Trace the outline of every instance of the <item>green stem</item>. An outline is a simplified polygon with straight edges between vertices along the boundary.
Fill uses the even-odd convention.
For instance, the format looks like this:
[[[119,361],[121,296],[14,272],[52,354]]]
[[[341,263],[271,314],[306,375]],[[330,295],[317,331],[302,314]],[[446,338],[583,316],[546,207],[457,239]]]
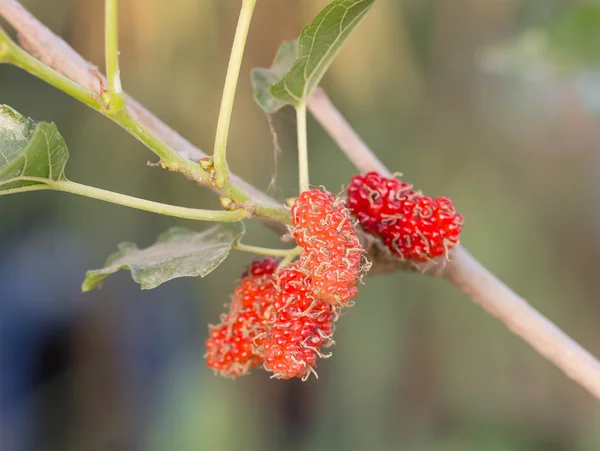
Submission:
[[[111,113],[97,95],[54,70],[32,56],[14,43],[0,26],[0,62],[8,62],[26,71],[62,91],[106,116],[126,130],[133,136],[144,144],[161,158],[160,166],[173,171],[181,173],[188,178],[200,184],[207,185],[211,183],[209,173],[201,168],[200,165],[181,156],[171,147],[159,138],[130,114],[127,108]],[[285,208],[263,204],[249,205],[253,203],[249,194],[240,187],[230,182],[224,185],[221,189],[222,194],[248,206],[255,215],[272,219],[286,224],[290,222],[289,212]]]
[[[3,55],[2,61],[10,63],[30,73],[62,91],[67,93],[78,100],[96,110],[102,111],[102,107],[98,98],[90,91],[50,68],[22,49],[12,41],[4,31],[0,27],[0,45],[2,48],[0,55]]]
[[[197,182],[205,184],[209,183],[209,174],[196,163],[182,157],[173,149],[144,126],[125,109],[114,112],[108,111],[106,107],[95,94],[47,66],[19,47],[0,29],[0,45],[6,46],[8,50],[7,61],[41,79],[60,90],[68,94],[106,116],[122,127],[143,143],[162,159],[162,166],[174,171],[182,173],[187,177]]]
[[[310,186],[309,178],[308,155],[307,141],[306,108],[306,103],[303,102],[296,107],[297,127],[298,152],[299,164],[299,189],[301,193],[308,190]]]
[[[237,243],[234,248],[235,249],[240,251],[252,253],[260,255],[270,256],[277,257],[287,257],[291,254],[293,254],[296,252],[296,248],[290,249],[279,249],[267,248],[256,246],[246,245],[241,243]]]
[[[44,184],[35,184],[37,185],[32,185],[15,188],[9,189],[0,190],[0,196],[4,195],[15,194],[24,192],[28,192],[46,190],[50,190],[50,187]]]
[[[173,171],[181,173],[190,179],[202,184],[208,184],[210,181],[210,175],[200,167],[197,163],[182,157],[170,146],[159,138],[130,114],[129,110],[124,108],[112,115],[107,115],[109,117],[156,154],[161,159],[160,166]],[[106,115],[104,111],[99,111]]]
[[[279,263],[276,270],[278,271],[286,266],[292,262],[296,257],[302,253],[303,249],[299,246],[297,246],[297,247],[293,249],[293,252],[289,252],[287,256]]]
[[[11,50],[9,47],[9,43],[12,42],[8,36],[0,26],[0,63],[6,63],[10,62],[10,56]]]
[[[255,209],[255,215],[259,217],[266,218],[279,222],[283,224],[290,225],[291,223],[291,219],[289,210],[279,207],[273,207],[265,205],[257,205]]]
[[[220,188],[224,187],[229,178],[229,169],[226,157],[226,150],[229,130],[234,101],[242,59],[253,12],[257,0],[242,0],[242,5],[235,34],[228,66],[219,114],[214,146],[214,167],[216,175],[215,182],[216,186]]]
[[[120,79],[118,41],[118,0],[105,0],[105,55],[106,69],[109,91],[107,102],[112,112],[120,111],[125,104],[125,98]]]
[[[146,200],[101,189],[69,181],[51,181],[45,180],[50,189],[71,193],[137,209],[174,217],[197,220],[221,222],[235,222],[247,218],[247,212],[243,210],[230,211],[217,211],[197,209],[175,206]]]

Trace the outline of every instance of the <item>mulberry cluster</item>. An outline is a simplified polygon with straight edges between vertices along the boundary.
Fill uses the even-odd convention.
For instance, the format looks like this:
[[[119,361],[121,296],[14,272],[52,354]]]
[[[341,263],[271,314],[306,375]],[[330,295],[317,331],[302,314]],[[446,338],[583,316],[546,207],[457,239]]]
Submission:
[[[219,325],[211,327],[210,335],[206,342],[206,363],[216,374],[231,377],[244,375],[261,364],[277,378],[287,379],[295,377],[307,378],[316,366],[317,357],[323,357],[320,349],[331,345],[336,314],[332,306],[316,296],[312,289],[312,281],[294,264],[287,266],[275,275],[276,262],[268,258],[253,262],[243,276],[241,283],[234,292],[229,314],[224,314]]]
[[[221,317],[221,323],[215,326],[210,326],[210,335],[206,342],[206,352],[205,357],[207,366],[215,370],[216,374],[227,377],[234,377],[244,375],[261,364],[262,360],[260,355],[256,354],[254,350],[254,339],[262,332],[261,319],[252,309],[239,309]]]
[[[291,213],[293,227],[292,232],[299,246],[304,249],[300,257],[300,269],[311,276],[312,280],[312,289],[317,296],[334,305],[344,306],[357,294],[357,285],[365,268],[362,264],[363,249],[351,220],[350,212],[340,198],[328,192],[315,189],[302,193],[296,200],[292,208]]]
[[[300,270],[297,265],[293,264],[281,270],[278,276],[278,286],[279,290],[274,307],[275,314],[263,341],[264,359],[264,366],[266,370],[273,372],[273,377],[287,379],[295,377],[307,378],[316,366],[317,357],[323,357],[320,348],[332,346],[335,315],[333,307],[328,303],[317,297],[312,289],[312,280]]]
[[[270,258],[254,261],[246,270],[233,294],[228,313],[222,315],[220,324],[210,328],[210,335],[206,342],[206,363],[218,374],[231,377],[240,376],[261,365],[276,378],[287,379],[296,377],[305,379],[315,372],[318,357],[327,357],[323,351],[334,343],[332,337],[340,309],[351,304],[350,300],[357,294],[357,285],[369,266],[352,220],[352,213],[366,231],[381,238],[384,244],[397,256],[415,261],[424,261],[441,256],[458,243],[463,221],[447,197],[431,198],[414,191],[411,185],[394,178],[386,178],[372,172],[353,177],[348,188],[348,208],[340,198],[324,190],[310,190],[302,193],[296,200],[291,210],[292,225],[290,230],[302,251],[298,260],[278,270],[279,262]]]
[[[255,260],[243,275],[241,283],[235,290],[233,295],[229,313],[221,315],[221,321],[218,325],[210,326],[210,333],[206,343],[206,352],[205,357],[207,366],[215,370],[216,374],[229,377],[234,377],[244,375],[261,364],[263,360],[262,356],[257,349],[261,344],[261,339],[264,335],[268,320],[267,315],[273,304],[276,294],[276,290],[273,278],[277,263],[274,259],[268,258],[262,260]]]
[[[222,314],[220,325],[212,326],[206,345],[206,362],[217,374],[233,377],[243,375],[261,365],[276,378],[307,378],[315,369],[318,357],[325,357],[322,350],[334,344],[332,337],[340,308],[348,305],[357,292],[357,286],[368,267],[362,247],[351,219],[351,212],[367,232],[380,237],[382,241],[393,253],[402,258],[421,262],[441,256],[457,244],[464,218],[454,209],[451,201],[445,197],[431,198],[414,191],[412,186],[396,178],[387,178],[373,172],[353,177],[347,190],[349,210],[340,198],[324,190],[305,191],[297,198],[291,210],[292,226],[290,230],[302,250],[299,260],[277,271],[278,262],[270,258],[254,261],[243,274],[239,285],[234,292],[228,314]]]
[[[464,218],[457,213],[451,201],[445,197],[431,198],[413,190],[412,186],[395,178],[386,178],[373,171],[364,175],[357,175],[352,178],[347,190],[349,207],[366,231],[381,238],[390,251],[401,258],[421,262],[445,255],[453,247],[458,244]]]

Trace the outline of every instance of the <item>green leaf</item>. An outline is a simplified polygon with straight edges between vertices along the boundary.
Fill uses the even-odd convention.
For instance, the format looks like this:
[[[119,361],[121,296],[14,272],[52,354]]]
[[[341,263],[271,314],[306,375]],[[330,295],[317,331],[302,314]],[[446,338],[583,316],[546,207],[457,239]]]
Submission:
[[[42,122],[38,124],[5,105],[0,105],[0,191],[34,185],[42,184],[54,181],[65,180],[64,170],[69,156],[67,147],[63,138],[58,131],[55,124]]]
[[[301,32],[298,41],[298,57],[289,71],[282,79],[271,87],[271,96],[296,107],[305,102],[310,93],[318,84],[351,32],[365,15],[373,4],[375,0],[335,0],[323,9],[310,25],[305,26]]]
[[[221,263],[225,260],[232,248],[241,238],[245,232],[245,228],[242,222],[218,225],[202,232],[197,232],[184,228],[174,227],[161,234],[153,245],[141,250],[133,243],[127,242],[119,244],[118,251],[110,256],[102,269],[88,271],[82,286],[82,291],[90,291],[100,286],[106,277],[122,269],[130,269],[133,280],[141,285],[141,289],[152,289],[172,279],[183,277],[203,277],[210,273]]]
[[[277,111],[287,104],[287,102],[278,98],[272,96],[270,89],[272,85],[280,81],[291,68],[297,58],[298,52],[297,40],[293,41],[284,41],[279,48],[275,57],[273,64],[270,68],[256,68],[251,71],[251,82],[254,93],[254,99],[258,104],[266,113],[271,114]]]

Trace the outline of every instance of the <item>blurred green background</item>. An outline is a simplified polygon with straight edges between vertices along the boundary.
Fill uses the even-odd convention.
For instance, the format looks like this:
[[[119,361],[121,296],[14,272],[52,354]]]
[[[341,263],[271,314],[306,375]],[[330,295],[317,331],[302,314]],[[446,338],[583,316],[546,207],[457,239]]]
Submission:
[[[334,356],[319,365],[319,381],[273,381],[262,371],[234,381],[214,377],[202,360],[209,321],[214,323],[250,256],[236,253],[206,279],[179,279],[151,292],[141,292],[125,273],[112,277],[97,293],[81,295],[78,290],[86,269],[99,267],[120,241],[129,240],[146,247],[171,224],[202,228],[204,224],[171,219],[60,193],[43,192],[0,197],[0,448],[7,451],[58,450],[257,450],[590,451],[600,449],[600,408],[594,399],[447,282],[405,273],[368,278],[355,305],[338,323]],[[555,0],[378,0],[322,81],[331,98],[382,160],[428,194],[450,196],[467,221],[461,241],[482,263],[595,355],[600,356],[600,182],[600,134],[595,114],[600,111],[600,3]],[[199,147],[211,150],[227,61],[240,2],[232,0],[121,0],[121,75],[126,90]],[[0,66],[0,101],[37,120],[56,121],[72,152],[67,172],[71,180],[163,202],[214,209],[218,198],[175,174],[145,165],[154,155],[111,122],[36,79],[9,66]],[[293,39],[327,2],[323,0],[259,0],[248,42],[232,122],[229,152],[231,170],[280,199],[296,194],[295,116],[287,109],[272,117],[281,152],[277,155],[267,119],[253,101],[248,74],[252,67],[269,66],[280,41]],[[103,2],[86,0],[26,0],[22,4],[87,58],[103,68]],[[356,171],[312,118],[309,122],[311,181],[337,193]],[[246,242],[277,246],[279,239],[252,220]]]

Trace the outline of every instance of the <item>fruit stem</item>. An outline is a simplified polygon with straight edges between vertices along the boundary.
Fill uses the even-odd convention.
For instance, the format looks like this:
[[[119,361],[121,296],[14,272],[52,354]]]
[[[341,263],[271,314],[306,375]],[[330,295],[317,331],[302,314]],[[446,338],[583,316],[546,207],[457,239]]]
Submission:
[[[306,103],[304,101],[296,107],[297,127],[298,152],[299,164],[299,189],[300,193],[309,190],[310,183],[309,178],[308,155],[307,142],[306,107]]]
[[[239,242],[235,245],[234,249],[245,252],[268,256],[279,257],[284,257],[284,260],[288,258],[291,254],[292,255],[296,256],[297,248],[289,249],[277,249],[241,244],[243,243]]]
[[[106,71],[109,91],[108,94],[107,104],[111,112],[116,112],[123,108],[125,104],[125,98],[120,79],[118,41],[118,0],[105,0],[105,57]]]
[[[295,247],[292,252],[288,252],[290,253],[281,261],[277,267],[276,271],[278,271],[291,263],[297,256],[301,254],[303,249],[299,246]]]

